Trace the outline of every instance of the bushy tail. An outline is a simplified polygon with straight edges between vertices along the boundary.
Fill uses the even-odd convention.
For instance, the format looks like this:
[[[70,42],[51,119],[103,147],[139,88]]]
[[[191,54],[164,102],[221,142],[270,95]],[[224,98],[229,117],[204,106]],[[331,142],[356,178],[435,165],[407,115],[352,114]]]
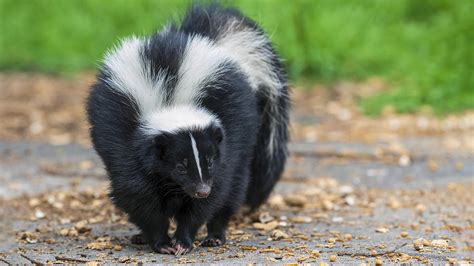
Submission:
[[[259,91],[259,106],[262,111],[262,124],[258,134],[257,144],[254,153],[254,158],[252,164],[252,175],[248,190],[246,202],[252,210],[256,209],[267,200],[276,183],[280,178],[284,168],[288,152],[287,147],[288,138],[289,108],[288,90],[285,84],[279,91],[278,95],[274,95],[270,96],[265,89]]]

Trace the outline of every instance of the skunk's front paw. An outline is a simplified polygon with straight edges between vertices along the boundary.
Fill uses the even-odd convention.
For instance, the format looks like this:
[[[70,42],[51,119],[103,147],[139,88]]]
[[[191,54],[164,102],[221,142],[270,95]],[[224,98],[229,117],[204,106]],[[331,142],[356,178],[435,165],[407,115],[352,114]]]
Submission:
[[[162,254],[174,254],[176,251],[172,244],[170,239],[165,239],[167,240],[157,241],[155,243],[151,244],[151,248],[156,252]]]
[[[225,237],[209,236],[207,236],[201,243],[202,246],[209,247],[214,247],[223,245],[225,242]]]
[[[173,247],[175,250],[174,254],[177,256],[184,255],[191,251],[193,247],[192,245],[192,241],[182,240],[176,240],[174,245],[173,246]]]
[[[161,245],[156,245],[154,249],[157,252],[161,254],[175,254],[177,252],[175,248],[169,244],[159,244]]]

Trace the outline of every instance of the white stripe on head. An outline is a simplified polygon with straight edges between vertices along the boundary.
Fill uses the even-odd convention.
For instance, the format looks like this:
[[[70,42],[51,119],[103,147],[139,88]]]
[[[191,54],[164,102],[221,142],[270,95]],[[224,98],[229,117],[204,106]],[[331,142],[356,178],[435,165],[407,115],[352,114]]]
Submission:
[[[196,144],[195,140],[192,135],[193,134],[189,133],[191,140],[192,147],[195,160],[199,174],[201,181],[202,183],[203,181],[202,176],[201,165],[200,167],[199,153]]]
[[[214,123],[215,124],[220,124],[219,120],[216,116],[205,109],[196,107],[189,105],[178,105],[156,110],[144,116],[141,122],[141,127],[144,133],[148,135],[153,135],[158,134],[161,132],[165,132],[172,133],[181,130],[192,128],[204,129]]]

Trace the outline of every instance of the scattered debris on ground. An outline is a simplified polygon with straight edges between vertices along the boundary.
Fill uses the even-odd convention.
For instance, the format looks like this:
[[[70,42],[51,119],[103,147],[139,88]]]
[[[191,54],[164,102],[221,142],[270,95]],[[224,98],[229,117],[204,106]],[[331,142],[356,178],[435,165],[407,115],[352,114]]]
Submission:
[[[138,232],[123,213],[112,205],[107,195],[108,185],[102,166],[91,150],[83,106],[93,75],[85,75],[80,78],[64,79],[32,74],[0,74],[2,93],[0,97],[0,116],[4,124],[0,132],[0,189],[6,193],[0,199],[0,262],[17,264],[80,263],[95,265],[102,263],[250,263],[352,263],[368,263],[378,265],[401,262],[466,264],[473,263],[474,241],[474,170],[472,164],[474,145],[472,138],[474,115],[472,111],[439,119],[426,110],[416,115],[396,115],[388,107],[380,118],[369,118],[361,115],[355,104],[358,98],[385,88],[378,78],[362,83],[341,83],[332,90],[320,89],[311,92],[293,91],[294,110],[293,114],[291,156],[285,175],[268,201],[258,212],[250,215],[243,212],[231,221],[225,246],[210,248],[199,247],[199,241],[206,236],[205,228],[199,231],[194,251],[182,257],[155,254],[146,246],[132,243],[131,239]]]

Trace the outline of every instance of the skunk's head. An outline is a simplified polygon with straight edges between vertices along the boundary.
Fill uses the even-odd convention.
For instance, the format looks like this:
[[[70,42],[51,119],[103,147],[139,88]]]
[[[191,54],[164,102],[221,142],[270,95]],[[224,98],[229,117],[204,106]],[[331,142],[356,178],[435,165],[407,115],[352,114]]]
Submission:
[[[165,175],[179,185],[185,193],[194,198],[206,198],[210,195],[215,175],[221,164],[221,146],[224,136],[222,129],[218,126],[211,126],[207,128],[189,131],[187,130],[177,133],[163,133],[156,136],[153,140],[153,147],[156,158],[157,166],[161,175]]]
[[[170,179],[179,186],[185,193],[194,198],[206,198],[210,195],[213,183],[221,166],[222,158],[222,149],[225,134],[217,118],[204,109],[187,106],[170,107],[153,113],[142,121],[142,131],[147,136],[146,151],[143,155],[142,160],[147,172],[157,174],[153,176]],[[163,185],[157,180],[156,184]]]

